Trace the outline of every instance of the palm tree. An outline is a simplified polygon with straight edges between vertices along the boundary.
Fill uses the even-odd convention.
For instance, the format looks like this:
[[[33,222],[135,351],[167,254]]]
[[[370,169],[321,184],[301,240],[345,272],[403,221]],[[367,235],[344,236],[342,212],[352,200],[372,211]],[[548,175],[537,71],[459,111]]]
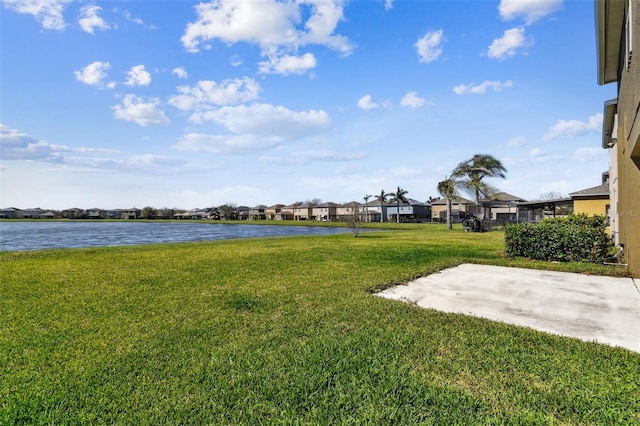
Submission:
[[[368,202],[371,197],[373,197],[373,195],[368,195],[368,194],[363,197],[365,202],[365,214],[366,220],[364,221],[368,222],[370,221],[368,209]]]
[[[381,209],[380,212],[380,222],[383,222],[383,217],[384,205],[386,202],[390,194],[387,194],[383,189],[380,194],[376,197],[377,200],[380,204]]]
[[[392,197],[392,201],[395,201],[397,209],[397,223],[401,222],[400,221],[400,212],[399,208],[401,203],[408,203],[408,199],[404,196],[409,192],[399,187],[398,187],[396,192],[394,193],[388,194]]]
[[[460,180],[461,186],[466,189],[469,193],[474,195],[476,203],[479,203],[481,195],[485,197],[489,196],[495,192],[495,189],[482,180],[487,177],[496,177],[505,178],[506,169],[500,161],[490,155],[482,154],[476,154],[472,158],[461,163],[456,168],[454,173]]]
[[[459,186],[474,196],[477,205],[482,195],[485,199],[497,191],[484,181],[484,178],[496,177],[505,178],[506,169],[499,160],[490,155],[484,154],[476,154],[470,159],[459,164],[454,171],[453,175],[459,182]]]
[[[450,231],[452,228],[452,199],[457,196],[457,184],[454,176],[451,176],[438,183],[437,188],[438,193],[446,199],[447,205],[447,227]]]

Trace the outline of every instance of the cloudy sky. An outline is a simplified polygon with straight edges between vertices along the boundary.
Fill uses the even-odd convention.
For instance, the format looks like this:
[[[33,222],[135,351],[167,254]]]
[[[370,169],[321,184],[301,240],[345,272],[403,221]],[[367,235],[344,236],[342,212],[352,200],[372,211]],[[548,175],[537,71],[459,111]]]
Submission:
[[[564,194],[600,184],[601,174],[608,166],[608,153],[601,148],[602,102],[615,96],[615,85],[601,87],[596,84],[596,45],[593,0],[420,1],[392,0],[288,0],[144,1],[0,0],[0,155],[0,207],[51,208],[207,207],[230,202],[240,205],[290,203],[315,198],[333,202],[361,201],[364,195],[404,188],[412,199],[426,200],[457,163],[478,153],[494,155],[508,168],[507,179],[490,182],[502,190],[529,200],[551,191]]]

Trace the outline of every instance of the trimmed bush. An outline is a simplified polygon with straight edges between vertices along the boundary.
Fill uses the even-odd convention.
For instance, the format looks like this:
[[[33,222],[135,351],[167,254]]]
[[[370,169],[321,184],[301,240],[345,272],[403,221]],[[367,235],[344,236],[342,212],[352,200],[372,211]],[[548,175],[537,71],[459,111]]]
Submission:
[[[588,216],[584,214],[576,214],[561,218],[545,219],[537,224],[526,223],[507,225],[505,234],[506,255],[510,257],[524,257],[536,260],[603,263],[608,256],[611,245],[610,239],[605,231],[607,219],[603,216]]]

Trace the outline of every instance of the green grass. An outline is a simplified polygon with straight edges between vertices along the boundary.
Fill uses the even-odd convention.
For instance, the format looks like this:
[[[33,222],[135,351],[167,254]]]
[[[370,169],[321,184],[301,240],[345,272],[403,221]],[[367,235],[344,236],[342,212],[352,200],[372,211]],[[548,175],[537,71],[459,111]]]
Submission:
[[[582,264],[551,264],[503,258],[503,233],[470,234],[436,225],[407,225],[396,231],[326,236],[188,243],[148,246],[0,253],[0,424],[482,424],[640,424],[640,355],[626,350],[546,334],[477,318],[437,312],[373,296],[370,292],[464,262],[471,262],[624,276],[627,270]]]

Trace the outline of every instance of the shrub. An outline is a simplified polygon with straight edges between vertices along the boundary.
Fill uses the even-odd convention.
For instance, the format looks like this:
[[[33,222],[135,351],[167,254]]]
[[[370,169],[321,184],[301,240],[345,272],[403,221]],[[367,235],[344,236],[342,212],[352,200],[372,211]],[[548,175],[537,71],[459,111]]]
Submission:
[[[602,216],[588,216],[584,214],[576,214],[561,218],[546,219],[537,224],[526,223],[508,225],[505,232],[506,255],[510,257],[524,257],[537,260],[576,262],[587,262],[602,263],[607,259],[611,243],[610,239],[605,231],[606,225],[606,218]]]

